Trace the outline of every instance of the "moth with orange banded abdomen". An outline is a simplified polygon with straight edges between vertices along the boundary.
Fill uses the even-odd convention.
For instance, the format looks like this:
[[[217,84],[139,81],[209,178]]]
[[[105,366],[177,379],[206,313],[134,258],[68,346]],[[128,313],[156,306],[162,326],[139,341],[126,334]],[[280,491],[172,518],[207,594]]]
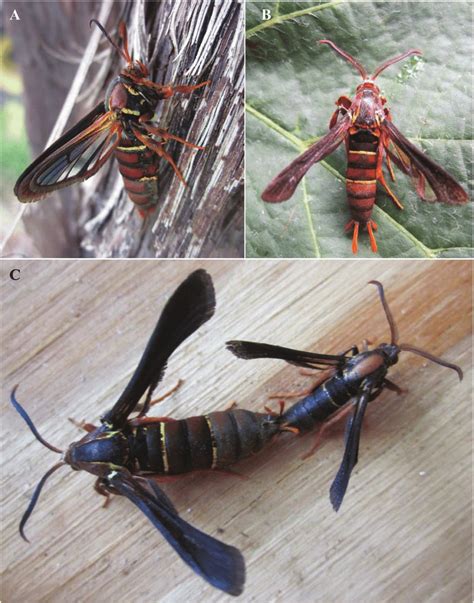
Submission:
[[[158,198],[158,170],[160,158],[169,162],[179,179],[186,184],[178,167],[171,156],[165,149],[166,142],[172,140],[197,150],[204,149],[159,127],[153,120],[157,104],[177,93],[188,94],[207,85],[209,81],[194,85],[159,85],[148,79],[149,71],[142,61],[133,59],[128,50],[126,25],[122,21],[119,26],[119,34],[122,44],[122,49],[112,40],[99,22],[93,20],[127,64],[121,72],[111,83],[107,91],[105,100],[48,148],[21,174],[14,188],[15,194],[21,202],[37,201],[54,191],[89,178],[95,174],[112,155],[116,157],[128,196],[137,206],[142,217],[155,208]]]
[[[385,160],[392,181],[394,177],[392,162],[402,171],[412,178],[418,196],[424,201],[445,203],[451,205],[465,204],[468,199],[467,193],[446,170],[436,163],[408,140],[394,125],[386,101],[374,80],[386,68],[412,55],[422,55],[419,50],[412,49],[381,64],[371,76],[357,60],[328,40],[321,40],[320,43],[329,45],[332,49],[355,67],[363,78],[363,82],[357,87],[354,100],[342,95],[336,103],[337,108],[331,119],[329,132],[278,174],[263,191],[262,199],[269,203],[278,203],[288,200],[294,193],[298,184],[312,165],[322,160],[336,149],[344,141],[348,158],[346,177],[346,188],[351,217],[346,226],[346,231],[352,231],[352,251],[357,254],[359,230],[364,229],[368,231],[372,251],[377,251],[374,231],[378,228],[371,216],[376,197],[376,184],[380,183],[398,208],[404,208],[386,181],[382,169]]]

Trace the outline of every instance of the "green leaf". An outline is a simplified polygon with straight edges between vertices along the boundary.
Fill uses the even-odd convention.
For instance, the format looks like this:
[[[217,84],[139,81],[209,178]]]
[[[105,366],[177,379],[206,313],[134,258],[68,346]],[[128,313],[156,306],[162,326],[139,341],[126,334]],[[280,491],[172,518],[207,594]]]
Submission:
[[[388,68],[377,80],[385,96],[395,124],[405,135],[445,169],[467,189],[467,183],[472,182],[471,132],[471,10],[470,3],[349,3],[336,1],[331,3],[292,2],[247,2],[247,120],[246,124],[247,208],[247,257],[352,257],[350,237],[344,233],[344,226],[350,218],[345,191],[346,154],[343,144],[324,161],[313,166],[290,200],[279,205],[261,202],[260,195],[271,179],[312,143],[327,132],[335,101],[342,95],[352,96],[361,80],[357,71],[327,47],[318,44],[318,40],[329,39],[359,60],[369,72],[385,60],[414,47],[423,51],[422,59],[412,58]],[[395,167],[396,182],[390,186],[405,207],[402,212],[379,186],[373,216],[379,227],[376,235],[379,251],[373,255],[365,231],[359,237],[359,257],[472,257],[472,203],[462,206],[421,202],[409,179]],[[270,9],[271,20],[262,21],[262,9]]]

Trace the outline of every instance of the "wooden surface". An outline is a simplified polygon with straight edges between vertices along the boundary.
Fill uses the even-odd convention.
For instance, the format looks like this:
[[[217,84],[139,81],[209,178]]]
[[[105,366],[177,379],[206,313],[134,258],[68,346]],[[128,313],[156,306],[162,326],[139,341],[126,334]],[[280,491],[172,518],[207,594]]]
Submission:
[[[471,600],[471,264],[467,261],[348,261],[304,262],[266,261],[44,262],[3,260],[1,266],[3,373],[2,488],[3,568],[2,602],[217,601],[232,600],[209,586],[185,566],[150,523],[128,501],[115,497],[106,511],[92,488],[93,476],[63,468],[48,483],[26,529],[32,544],[23,543],[16,529],[37,481],[58,457],[38,443],[8,403],[10,389],[19,382],[17,395],[45,439],[62,448],[81,436],[67,417],[95,421],[117,398],[131,374],[167,297],[188,273],[202,265],[213,275],[217,296],[217,315],[182,346],[172,358],[160,391],[164,391],[180,377],[186,381],[154,414],[182,417],[225,408],[232,400],[251,410],[261,410],[271,392],[298,388],[309,381],[294,368],[274,360],[243,361],[235,358],[222,347],[227,338],[246,338],[334,354],[367,337],[376,344],[389,338],[387,325],[375,289],[365,283],[375,277],[383,282],[403,340],[424,348],[462,366],[466,376],[461,384],[454,372],[405,352],[389,378],[409,391],[403,396],[387,391],[370,407],[363,432],[359,460],[340,513],[333,513],[327,493],[342,456],[341,428],[328,437],[312,458],[300,460],[313,439],[285,434],[258,455],[236,466],[248,480],[212,474],[179,480],[163,487],[185,518],[199,528],[242,549],[247,565],[247,583],[240,601],[331,602],[458,602]],[[21,267],[21,281],[8,279],[10,269]]]

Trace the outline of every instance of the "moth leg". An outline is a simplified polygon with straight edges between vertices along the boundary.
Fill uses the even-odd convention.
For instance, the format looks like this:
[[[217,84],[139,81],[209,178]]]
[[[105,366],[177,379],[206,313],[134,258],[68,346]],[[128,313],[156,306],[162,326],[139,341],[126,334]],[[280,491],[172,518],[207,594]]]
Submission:
[[[303,397],[309,394],[314,391],[314,390],[331,376],[334,374],[334,369],[335,368],[331,367],[320,372],[310,385],[302,390],[290,392],[281,392],[270,395],[268,399],[292,398]]]
[[[312,446],[307,453],[306,453],[300,458],[305,459],[313,455],[316,450],[320,445],[323,438],[324,433],[329,429],[347,416],[352,410],[352,404],[346,404],[335,412],[330,418],[323,422],[317,432]]]
[[[98,477],[94,484],[94,488],[96,492],[100,495],[105,497],[105,501],[104,501],[102,506],[103,508],[107,508],[110,502],[111,498],[111,493],[106,487],[103,482],[102,478]]]
[[[388,170],[391,178],[394,183],[396,181],[393,169],[391,160],[389,155],[387,153],[385,157],[385,158]]]
[[[286,392],[281,392],[273,394],[270,396],[268,396],[269,400],[274,400],[278,398],[301,398],[308,395],[328,379],[333,376],[335,371],[334,367],[330,367],[320,372],[314,379],[314,373],[306,373],[306,376],[313,377],[313,382],[307,387],[303,389],[298,391]]]
[[[396,206],[400,209],[404,209],[403,205],[401,203],[389,187],[386,181],[382,171],[379,171],[381,172],[377,174],[377,180],[383,185],[387,192],[390,197]]]
[[[305,376],[314,377],[314,371],[318,369],[300,369],[299,372],[300,375]]]
[[[283,400],[279,400],[279,412],[277,412],[272,409],[266,405],[264,405],[264,409],[270,416],[275,417],[280,417],[283,413],[285,406],[285,401]]]
[[[150,401],[149,404],[150,407],[159,403],[163,400],[170,396],[176,391],[180,388],[183,383],[183,379],[178,379],[177,383],[169,390],[162,395]]]
[[[357,345],[353,345],[348,349],[336,355],[346,356],[346,355],[350,354],[353,356],[355,356],[359,354],[359,350]],[[365,343],[368,340],[364,340]],[[362,350],[365,351],[367,350]]]
[[[352,246],[352,251],[355,255],[358,251],[358,242],[359,226],[359,222],[352,219],[345,225],[344,230],[346,232],[350,232],[351,229],[353,229]]]
[[[388,150],[388,144],[385,136],[382,136],[382,139],[380,140],[376,170],[376,178],[382,185],[386,190],[388,194],[394,203],[399,209],[403,209],[403,206],[393,192],[392,192],[385,179],[382,168],[384,155],[389,171],[390,175],[393,181],[395,180],[393,170],[389,158],[388,153],[383,151]]]
[[[377,246],[375,238],[373,231],[377,231],[377,225],[373,220],[369,220],[366,225],[369,236],[369,237],[371,248],[374,253],[377,252]]]
[[[385,378],[383,382],[383,387],[395,392],[399,395],[406,394],[408,390],[401,388],[396,384],[390,380],[386,378]]]
[[[158,143],[142,133],[137,127],[132,126],[132,130],[135,135],[145,146],[170,163],[175,173],[184,186],[188,186],[184,178],[179,169],[170,155],[164,150],[163,145],[165,143]]]
[[[137,405],[136,410],[140,411],[139,412],[136,418],[142,417],[147,414],[151,406],[160,403],[164,399],[168,397],[174,393],[182,384],[183,380],[179,379],[175,386],[166,392],[161,396],[153,400],[148,400],[148,396],[144,403]],[[151,396],[151,392],[149,395]]]
[[[277,392],[268,396],[268,400],[269,399],[294,398],[303,397],[307,395],[313,391],[313,388],[309,387],[301,390],[288,392]]]
[[[147,123],[143,123],[143,125],[148,132],[155,135],[159,136],[166,140],[174,140],[179,142],[186,146],[199,150],[205,149],[205,147],[196,145],[178,136],[171,134],[164,129],[152,125]]]
[[[267,413],[272,417],[280,418],[283,414],[285,406],[285,401],[280,399],[279,404],[279,412],[277,412],[265,405],[264,408]],[[280,423],[279,428],[279,432],[287,431],[299,435],[300,433],[300,429],[292,426],[290,426],[284,423]]]
[[[68,418],[69,421],[78,428],[84,430],[89,433],[94,431],[98,428],[96,426],[90,423],[88,423],[84,421],[78,421],[72,418]]]
[[[152,87],[159,91],[162,98],[165,99],[170,97],[177,93],[189,94],[195,90],[206,86],[212,82],[208,80],[196,85],[181,85],[175,86],[169,85],[165,86],[156,84]]]

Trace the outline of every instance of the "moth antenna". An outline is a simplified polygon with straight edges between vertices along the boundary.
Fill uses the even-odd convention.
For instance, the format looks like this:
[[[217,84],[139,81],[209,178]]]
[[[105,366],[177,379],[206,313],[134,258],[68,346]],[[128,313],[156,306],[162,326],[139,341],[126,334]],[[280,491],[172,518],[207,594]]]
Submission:
[[[123,47],[123,52],[125,56],[128,63],[134,62],[133,61],[133,56],[130,55],[128,47],[128,37],[127,32],[126,25],[124,21],[121,21],[119,25],[119,34],[122,41]]]
[[[89,23],[89,27],[93,22],[99,28],[109,42],[117,51],[127,63],[130,63],[131,61],[126,44],[126,37],[124,41],[125,43],[125,50],[119,47],[111,38],[103,26],[95,19],[91,19]],[[121,36],[122,30],[121,26],[125,24],[122,21],[119,26],[119,31]]]
[[[378,289],[379,294],[380,298],[382,304],[390,327],[391,337],[391,344],[396,345],[398,341],[399,335],[398,330],[393,316],[386,300],[383,286],[380,282],[372,279],[369,283],[375,285]]]
[[[364,67],[352,56],[335,45],[332,41],[328,40],[320,40],[319,43],[322,44],[326,44],[330,46],[335,52],[341,56],[347,61],[353,65],[357,69],[364,80],[368,79],[368,75]]]
[[[46,473],[41,479],[37,485],[27,508],[21,519],[19,526],[19,531],[21,536],[26,542],[30,542],[26,536],[24,532],[24,527],[35,507],[43,487],[49,476],[62,466],[65,465],[65,462],[61,461],[56,464],[50,469]]]
[[[25,421],[33,434],[38,441],[48,448],[54,452],[62,454],[63,450],[59,449],[48,442],[40,435],[32,421],[26,411],[16,399],[15,395],[18,385],[16,385],[13,389],[10,396],[10,400],[12,404],[15,409]]]
[[[410,56],[415,55],[422,55],[422,51],[415,49],[410,49],[404,53],[386,61],[379,66],[371,77],[372,81],[384,70],[391,65],[400,61]]]
[[[20,521],[19,530],[21,536],[25,541],[29,542],[24,533],[24,527],[35,507],[42,489],[49,476],[66,463],[61,461],[56,464],[42,477],[35,490],[28,506]],[[15,395],[18,385],[16,385],[13,389],[10,396],[10,401],[15,409],[24,420],[37,440],[52,451],[61,454],[63,451],[47,442],[39,433],[26,411],[16,399]]]
[[[400,344],[399,346],[400,350],[407,351],[414,353],[427,359],[433,362],[451,369],[456,371],[459,377],[459,380],[462,381],[463,377],[463,372],[461,368],[457,365],[446,361],[428,352],[417,347],[413,346],[409,344]]]

